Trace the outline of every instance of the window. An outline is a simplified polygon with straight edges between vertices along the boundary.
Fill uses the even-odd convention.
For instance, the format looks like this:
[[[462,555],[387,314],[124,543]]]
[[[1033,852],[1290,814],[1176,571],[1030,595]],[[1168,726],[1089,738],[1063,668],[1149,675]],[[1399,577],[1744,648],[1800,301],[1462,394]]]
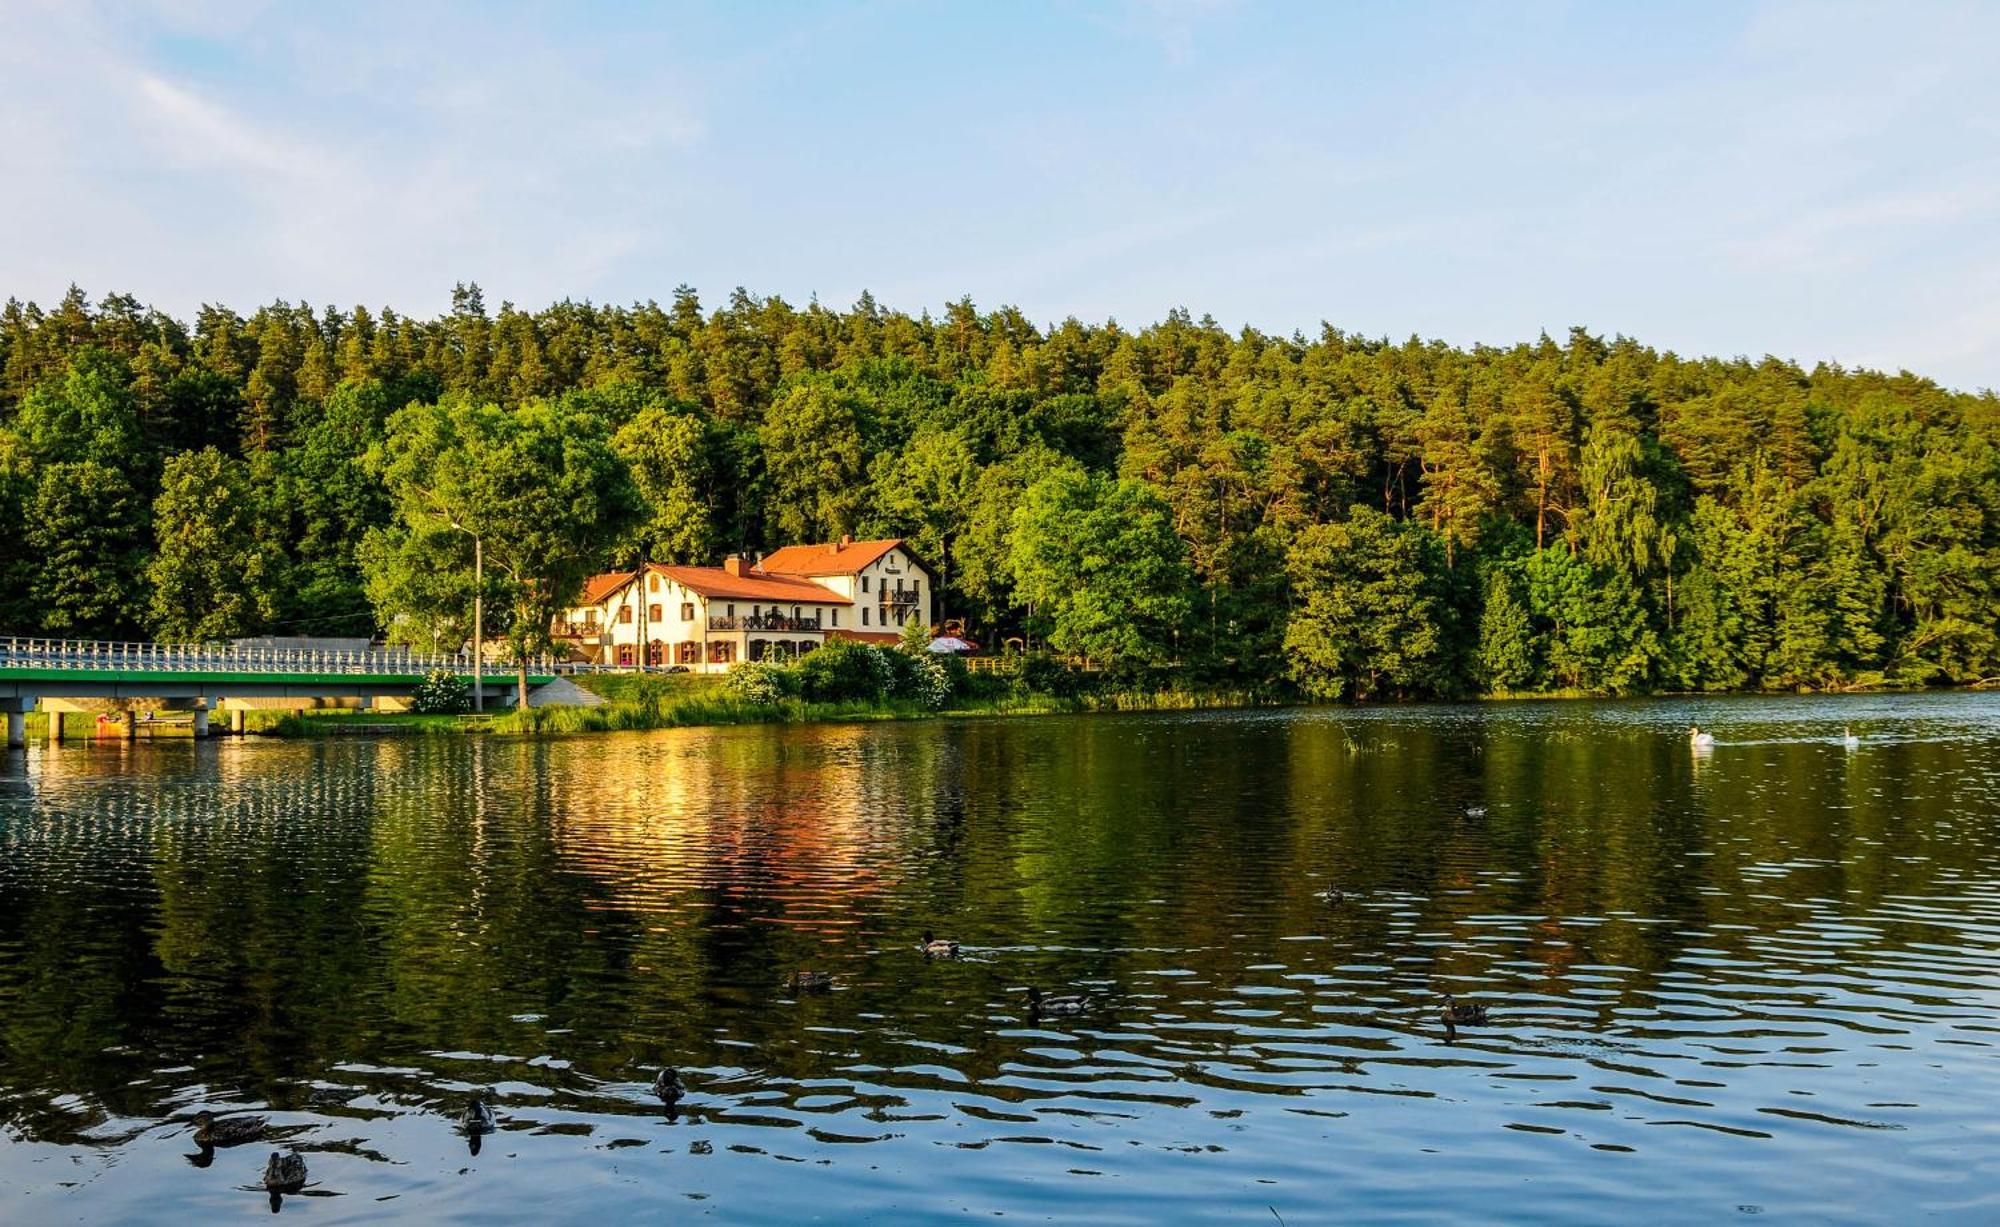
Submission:
[[[835,628],[839,628],[839,611],[837,608],[830,611],[831,626]]]
[[[657,603],[649,605],[648,619],[650,623],[657,623],[663,620],[663,606]]]
[[[727,641],[717,641],[710,644],[710,663],[726,664],[732,663],[735,657],[735,646],[733,642]]]
[[[676,663],[683,664],[694,664],[700,662],[700,643],[693,641],[683,641],[676,646]]]
[[[694,605],[690,602],[684,602],[681,606],[681,620],[685,622],[694,620]]]
[[[861,591],[865,593],[869,591],[869,576],[863,575],[860,579],[860,585]]]
[[[728,603],[726,606],[726,616],[735,617],[735,608],[733,603]]]
[[[864,627],[868,625],[870,620],[869,615],[869,610],[864,606],[861,611],[861,623]]]
[[[659,591],[659,578],[657,574],[649,575],[648,590],[654,592]]]
[[[625,605],[620,607],[618,614],[618,622],[621,624],[630,624],[633,619],[633,611],[631,605]]]
[[[798,619],[802,616],[800,607],[795,605],[792,609],[792,616],[794,619]]]

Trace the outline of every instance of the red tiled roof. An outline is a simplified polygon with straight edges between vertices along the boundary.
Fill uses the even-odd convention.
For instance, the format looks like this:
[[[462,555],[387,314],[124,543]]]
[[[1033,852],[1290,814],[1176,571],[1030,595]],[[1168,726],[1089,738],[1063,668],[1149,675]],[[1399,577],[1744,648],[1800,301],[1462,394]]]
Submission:
[[[759,565],[764,572],[797,575],[844,575],[857,573],[893,549],[903,544],[901,538],[870,541],[855,541],[844,545],[836,543],[786,546],[775,551],[763,559]]]
[[[733,575],[723,568],[680,566],[653,564],[653,570],[704,596],[780,602],[851,605],[852,600],[819,584],[787,575],[773,575],[759,570],[745,570],[741,575]]]
[[[600,604],[633,579],[637,572],[609,572],[590,577],[586,582],[582,593],[576,603],[577,607]]]

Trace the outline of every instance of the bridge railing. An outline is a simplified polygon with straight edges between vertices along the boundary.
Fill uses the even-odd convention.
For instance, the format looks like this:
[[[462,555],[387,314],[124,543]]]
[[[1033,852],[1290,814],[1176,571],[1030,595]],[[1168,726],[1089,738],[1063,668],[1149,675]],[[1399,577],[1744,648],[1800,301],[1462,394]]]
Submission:
[[[445,670],[499,680],[510,676],[517,667],[513,661],[475,660],[470,652],[443,653],[418,651],[403,647],[372,647],[361,651],[218,644],[173,644],[131,641],[88,641],[27,637],[0,637],[0,667],[29,667],[103,671],[209,672],[217,671],[282,674],[410,675]],[[543,656],[530,660],[530,670],[542,673],[592,672],[604,667]]]

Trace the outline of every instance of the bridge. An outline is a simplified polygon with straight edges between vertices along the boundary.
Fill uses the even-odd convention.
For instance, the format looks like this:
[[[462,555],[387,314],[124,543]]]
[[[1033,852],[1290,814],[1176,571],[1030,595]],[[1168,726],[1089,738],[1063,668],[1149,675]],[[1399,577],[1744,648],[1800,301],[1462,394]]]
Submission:
[[[153,701],[164,710],[193,710],[195,737],[208,736],[210,710],[226,700],[300,700],[300,707],[321,699],[354,698],[365,707],[380,697],[408,697],[430,672],[445,670],[461,677],[487,701],[504,702],[518,677],[512,662],[475,661],[470,653],[425,653],[394,647],[349,651],[219,645],[0,638],[0,709],[6,716],[8,748],[25,745],[25,714],[40,704],[49,707],[51,740],[60,740],[64,701],[110,701],[124,707],[124,732],[129,737],[135,733],[129,700]],[[545,657],[531,664],[529,685],[545,684],[559,672],[575,672],[578,666]],[[232,728],[242,730],[241,708],[232,710]]]

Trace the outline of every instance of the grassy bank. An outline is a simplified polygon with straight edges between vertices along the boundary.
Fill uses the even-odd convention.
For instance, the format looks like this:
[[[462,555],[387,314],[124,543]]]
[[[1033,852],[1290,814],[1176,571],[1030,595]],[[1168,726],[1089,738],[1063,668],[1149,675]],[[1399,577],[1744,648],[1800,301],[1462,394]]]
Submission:
[[[1111,691],[1076,697],[1035,694],[963,699],[936,710],[912,700],[856,700],[821,703],[788,697],[774,703],[751,703],[719,693],[700,693],[608,703],[600,707],[547,707],[508,712],[491,720],[491,731],[504,734],[565,734],[747,724],[881,721],[1070,714],[1103,711],[1160,711],[1232,708],[1262,705],[1252,696],[1243,692]]]

